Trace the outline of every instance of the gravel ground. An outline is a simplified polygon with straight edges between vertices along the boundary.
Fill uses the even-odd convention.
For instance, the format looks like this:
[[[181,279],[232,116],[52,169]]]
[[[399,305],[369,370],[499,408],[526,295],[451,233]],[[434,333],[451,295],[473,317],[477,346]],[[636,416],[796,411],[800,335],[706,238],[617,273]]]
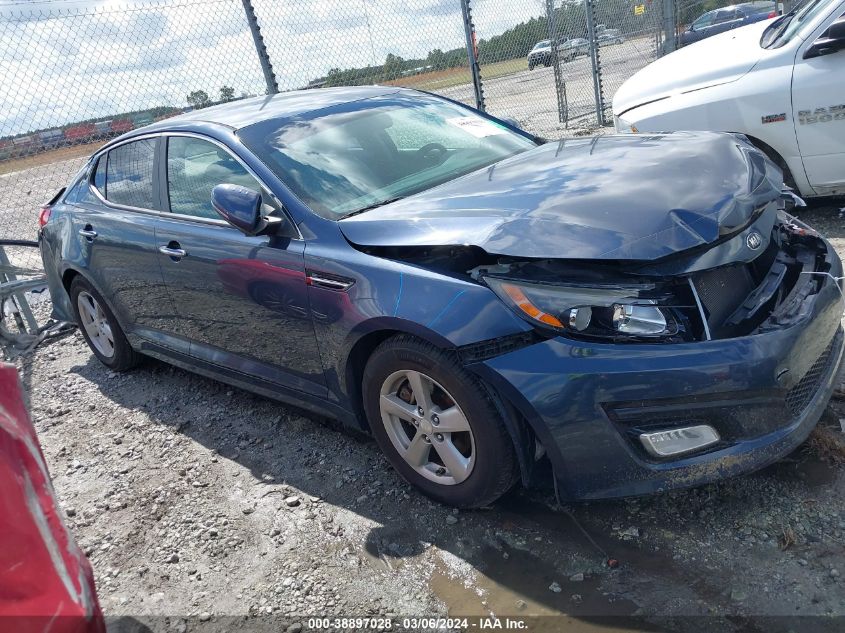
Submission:
[[[491,509],[459,513],[426,500],[396,476],[371,440],[351,434],[333,423],[152,360],[125,376],[111,373],[92,357],[79,334],[75,333],[17,361],[54,482],[69,525],[94,566],[101,603],[108,617],[131,616],[155,631],[181,631],[199,626],[216,630],[297,630],[312,615],[362,616],[373,615],[557,615],[564,619],[532,620],[531,630],[639,630],[734,631],[841,630],[845,623],[845,438],[840,427],[845,401],[833,401],[811,441],[782,462],[755,474],[697,489],[637,499],[556,507],[551,491],[515,491]],[[845,256],[845,225],[832,206],[803,211],[799,216],[825,230]],[[795,615],[836,616],[820,620],[770,619]],[[111,623],[113,628],[139,630],[122,621]],[[608,557],[620,561],[614,570],[606,564]]]

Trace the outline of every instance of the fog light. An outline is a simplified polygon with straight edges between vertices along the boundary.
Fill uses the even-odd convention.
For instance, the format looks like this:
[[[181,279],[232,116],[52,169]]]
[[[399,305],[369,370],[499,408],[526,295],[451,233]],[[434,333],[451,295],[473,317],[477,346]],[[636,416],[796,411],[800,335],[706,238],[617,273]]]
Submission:
[[[646,305],[625,305],[615,304],[612,320],[614,328],[620,332],[636,335],[654,335],[663,333],[667,326],[666,318],[658,307]]]
[[[667,457],[701,449],[718,442],[720,438],[718,432],[709,425],[698,425],[694,426],[641,434],[640,441],[648,452],[657,457]]]

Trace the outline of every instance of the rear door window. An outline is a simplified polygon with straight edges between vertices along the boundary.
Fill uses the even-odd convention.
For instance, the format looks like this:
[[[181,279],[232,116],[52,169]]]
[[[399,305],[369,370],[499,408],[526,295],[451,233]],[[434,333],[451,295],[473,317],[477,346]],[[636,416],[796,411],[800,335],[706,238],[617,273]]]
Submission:
[[[154,209],[158,206],[155,202],[154,179],[153,180],[156,139],[152,138],[127,143],[119,146],[109,152],[106,167],[105,191],[107,200],[115,204],[144,209]]]

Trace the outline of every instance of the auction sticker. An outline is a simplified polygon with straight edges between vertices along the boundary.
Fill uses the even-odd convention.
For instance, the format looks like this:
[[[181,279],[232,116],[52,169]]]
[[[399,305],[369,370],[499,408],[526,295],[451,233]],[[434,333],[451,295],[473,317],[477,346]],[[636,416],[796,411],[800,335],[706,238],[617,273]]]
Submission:
[[[454,117],[446,120],[449,124],[459,128],[474,136],[481,138],[496,135],[505,134],[505,130],[501,127],[493,123],[482,118],[468,117]]]

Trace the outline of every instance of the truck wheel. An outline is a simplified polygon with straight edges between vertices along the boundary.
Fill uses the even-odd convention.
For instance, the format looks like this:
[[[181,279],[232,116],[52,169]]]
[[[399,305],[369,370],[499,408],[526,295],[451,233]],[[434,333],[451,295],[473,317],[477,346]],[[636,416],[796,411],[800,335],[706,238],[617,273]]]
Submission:
[[[481,507],[490,504],[512,488],[518,477],[518,465],[512,442],[501,416],[477,378],[465,370],[455,356],[432,345],[409,336],[400,335],[384,341],[371,355],[364,372],[362,389],[364,407],[373,435],[384,453],[401,476],[428,496],[442,503],[463,508]]]

